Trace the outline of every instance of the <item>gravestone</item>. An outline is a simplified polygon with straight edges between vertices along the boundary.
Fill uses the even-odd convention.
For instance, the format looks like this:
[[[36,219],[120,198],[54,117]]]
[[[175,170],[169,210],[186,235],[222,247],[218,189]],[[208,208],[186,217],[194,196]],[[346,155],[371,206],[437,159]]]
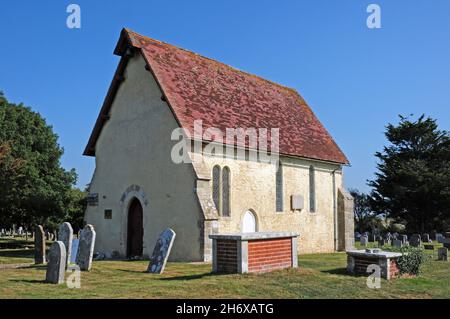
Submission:
[[[354,237],[355,235],[355,240],[360,240],[361,236],[362,236],[359,232],[355,232]]]
[[[401,240],[393,240],[393,246],[397,248],[402,248],[404,246],[404,242]]]
[[[75,237],[72,242],[72,246],[71,253],[70,263],[76,263],[76,257],[78,252],[79,246],[79,239],[75,239]]]
[[[40,224],[35,227],[34,243],[35,247],[34,259],[35,257],[35,264],[44,264],[46,261],[46,247],[45,236],[43,228]]]
[[[46,278],[46,282],[56,284],[60,284],[64,283],[64,277],[66,269],[66,262],[67,258],[66,253],[66,249],[64,243],[61,241],[57,241],[52,244],[50,249],[49,256],[49,261],[47,265]]]
[[[368,244],[368,237],[366,236],[361,236],[360,238],[360,242],[361,246],[367,246]]]
[[[80,268],[80,270],[85,271],[90,271],[92,267],[92,261],[94,252],[96,233],[92,225],[88,224],[83,229],[80,234],[79,245],[78,252],[76,256],[76,263]]]
[[[443,246],[448,249],[450,249],[450,238],[445,238],[443,242]]]
[[[156,243],[148,268],[148,272],[160,274],[163,273],[169,255],[176,235],[172,229],[165,229],[160,235]]]
[[[392,239],[398,240],[397,239],[399,238],[399,233],[396,232],[392,234]]]
[[[67,267],[70,263],[71,257],[71,253],[73,237],[73,230],[71,224],[67,222],[65,222],[60,225],[58,233],[58,241],[62,241],[65,247],[66,251],[66,259],[67,257],[66,263]]]
[[[382,247],[387,244],[387,243],[386,239],[380,238],[379,237],[378,242],[379,247]]]
[[[406,235],[400,235],[400,240],[402,241],[403,245],[406,245],[408,242],[408,236]]]
[[[442,244],[444,240],[444,236],[440,233],[437,233],[436,236],[436,241],[441,244]]]
[[[448,249],[444,247],[442,247],[438,249],[438,260],[441,261],[448,261]]]
[[[421,244],[421,239],[420,235],[416,234],[412,235],[409,242],[410,246],[415,247],[419,247]]]
[[[428,243],[432,242],[430,239],[430,235],[426,233],[424,235],[423,233],[422,240],[424,243]]]

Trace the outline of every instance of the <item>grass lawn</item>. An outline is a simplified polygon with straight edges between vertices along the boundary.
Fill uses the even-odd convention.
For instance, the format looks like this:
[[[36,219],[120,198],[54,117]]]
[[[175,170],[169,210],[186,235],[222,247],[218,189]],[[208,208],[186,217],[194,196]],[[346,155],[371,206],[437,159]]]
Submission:
[[[34,266],[30,268],[14,269],[0,269],[0,298],[208,298],[450,298],[450,263],[436,261],[437,251],[427,252],[432,256],[423,269],[423,274],[416,278],[402,278],[389,281],[382,280],[381,289],[373,290],[366,287],[366,277],[354,277],[346,274],[346,253],[340,253],[304,255],[299,256],[299,268],[258,275],[251,274],[241,275],[211,275],[211,264],[168,263],[165,273],[159,276],[145,273],[148,261],[95,261],[92,272],[81,274],[81,289],[70,289],[65,285],[53,285],[44,283],[45,273],[45,266]],[[33,250],[0,250],[0,263],[15,263],[32,262]]]

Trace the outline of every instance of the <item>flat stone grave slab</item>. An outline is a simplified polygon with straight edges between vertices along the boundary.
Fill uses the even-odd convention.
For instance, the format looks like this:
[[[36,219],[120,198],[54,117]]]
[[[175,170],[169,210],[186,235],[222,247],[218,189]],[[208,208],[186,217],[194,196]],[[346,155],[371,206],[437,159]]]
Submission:
[[[366,249],[364,250],[355,250],[347,251],[347,271],[352,274],[368,274],[367,270],[370,265],[376,265],[380,267],[381,273],[381,277],[388,280],[398,276],[399,272],[397,264],[397,260],[402,256],[402,253],[381,251],[381,249]]]
[[[297,239],[300,234],[292,232],[256,232],[252,233],[216,234],[208,235],[213,241],[213,273],[243,273],[254,272],[259,273],[288,268],[294,268],[298,267],[297,251]]]

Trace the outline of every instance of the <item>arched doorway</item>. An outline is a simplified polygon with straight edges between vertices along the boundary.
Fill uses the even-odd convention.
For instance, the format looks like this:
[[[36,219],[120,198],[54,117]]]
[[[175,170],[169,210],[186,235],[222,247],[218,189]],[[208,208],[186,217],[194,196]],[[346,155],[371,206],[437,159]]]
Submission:
[[[244,215],[243,221],[242,232],[246,233],[257,232],[257,227],[255,214],[251,211],[246,211]]]
[[[143,227],[143,210],[142,206],[140,202],[136,197],[131,201],[128,212],[127,235],[127,257],[139,257],[143,255],[143,236],[144,232]]]

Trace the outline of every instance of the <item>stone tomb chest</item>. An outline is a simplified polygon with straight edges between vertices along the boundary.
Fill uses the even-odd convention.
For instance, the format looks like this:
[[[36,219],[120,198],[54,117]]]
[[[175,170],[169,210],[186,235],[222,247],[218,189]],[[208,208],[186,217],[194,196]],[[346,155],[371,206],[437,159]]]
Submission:
[[[347,271],[352,274],[368,274],[367,270],[369,266],[374,264],[379,266],[381,271],[381,277],[385,279],[389,280],[398,276],[399,274],[397,263],[398,258],[403,255],[400,253],[390,252],[386,252],[379,249],[366,249],[364,250],[355,250],[347,251]]]
[[[274,233],[262,232],[254,233],[216,234],[208,236],[213,240],[213,272],[224,273],[228,273],[267,272],[280,269],[291,268],[295,268],[298,266],[297,255],[297,238],[300,234],[289,232],[278,232]]]

